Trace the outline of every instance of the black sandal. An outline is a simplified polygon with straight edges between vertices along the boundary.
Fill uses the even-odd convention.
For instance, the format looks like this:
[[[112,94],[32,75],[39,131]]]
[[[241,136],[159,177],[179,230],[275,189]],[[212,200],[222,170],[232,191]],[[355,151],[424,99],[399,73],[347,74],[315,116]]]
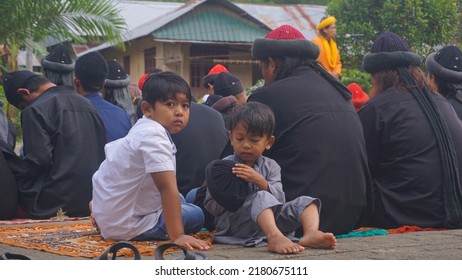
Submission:
[[[179,248],[183,251],[183,255],[173,259],[178,260],[207,260],[208,258],[204,253],[198,252],[193,252],[188,250],[184,247],[175,243],[165,243],[163,244],[158,246],[155,251],[155,258],[158,260],[165,260],[164,256],[163,256],[165,251],[170,248]]]
[[[1,255],[0,256],[0,260],[31,260],[30,258],[24,255],[19,254],[9,253],[8,252]]]
[[[118,251],[124,248],[127,248],[132,250],[134,254],[134,260],[140,260],[141,256],[138,250],[135,246],[130,243],[122,241],[120,241],[110,246],[99,258],[99,260],[116,260]],[[109,258],[109,254],[113,254],[111,258]]]

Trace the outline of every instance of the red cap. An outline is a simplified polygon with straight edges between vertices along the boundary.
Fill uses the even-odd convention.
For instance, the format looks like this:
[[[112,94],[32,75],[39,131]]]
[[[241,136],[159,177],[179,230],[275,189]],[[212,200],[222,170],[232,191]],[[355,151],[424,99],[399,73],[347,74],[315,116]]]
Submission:
[[[227,68],[224,66],[220,64],[217,64],[213,67],[212,67],[208,73],[208,75],[213,74],[217,74],[223,72],[229,72]]]
[[[352,83],[347,86],[347,87],[350,91],[352,94],[352,102],[356,109],[356,111],[359,111],[360,107],[366,103],[369,99],[369,97],[362,89],[359,85],[355,83]]]
[[[307,40],[304,36],[300,31],[293,27],[289,25],[283,25],[273,30],[266,35],[265,38],[269,39],[286,40],[298,40],[302,39]]]
[[[144,73],[146,74],[143,74],[139,80],[138,85],[138,86],[141,91],[146,80],[149,75],[149,73]]]

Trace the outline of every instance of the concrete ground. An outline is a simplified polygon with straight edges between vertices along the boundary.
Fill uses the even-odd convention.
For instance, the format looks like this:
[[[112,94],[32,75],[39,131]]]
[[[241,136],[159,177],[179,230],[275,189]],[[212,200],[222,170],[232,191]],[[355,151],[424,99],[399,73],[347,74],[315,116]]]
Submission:
[[[428,231],[367,237],[338,239],[338,243],[337,248],[333,250],[307,249],[302,253],[290,255],[280,255],[268,252],[265,247],[255,248],[245,248],[241,246],[215,244],[212,249],[204,253],[212,260],[286,260],[290,259],[297,260],[462,260],[462,230],[448,230],[446,231]],[[0,254],[7,252],[21,254],[25,255],[34,260],[47,260],[76,259],[76,258],[63,256],[35,250],[29,250],[13,246],[0,244]],[[143,256],[142,259],[154,259],[154,256]]]

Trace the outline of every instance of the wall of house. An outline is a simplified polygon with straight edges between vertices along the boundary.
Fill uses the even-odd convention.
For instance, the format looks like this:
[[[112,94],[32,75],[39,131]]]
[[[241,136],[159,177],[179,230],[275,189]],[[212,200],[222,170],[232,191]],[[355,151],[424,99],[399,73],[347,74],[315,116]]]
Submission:
[[[156,67],[162,69],[162,62],[159,58],[160,54],[162,54],[164,48],[162,43],[153,41],[150,36],[147,36],[134,41],[129,44],[126,44],[126,50],[124,51],[118,50],[113,48],[109,48],[102,51],[101,52],[107,60],[116,59],[123,66],[123,57],[129,55],[130,57],[130,74],[132,83],[136,84],[141,76],[145,73],[144,56],[144,50],[154,47],[156,48]]]
[[[162,43],[163,49],[162,53],[159,52],[158,63],[159,67],[165,71],[171,71],[176,73],[186,79],[189,75],[185,75],[185,66],[184,57],[188,55],[187,50],[185,54],[185,44],[179,43],[167,43]]]
[[[156,54],[155,58],[156,62],[156,67],[166,71],[171,71],[179,74],[189,82],[189,59],[184,58],[189,56],[189,44],[154,42],[149,36],[134,41],[129,46],[127,43],[125,51],[118,50],[113,48],[109,48],[102,51],[103,56],[108,60],[115,59],[123,66],[123,62],[124,56],[130,56],[130,70],[129,70],[132,82],[136,83],[145,72],[144,57],[144,50],[154,47],[156,48]]]
[[[190,44],[186,43],[155,42],[148,36],[134,41],[129,46],[127,43],[125,52],[114,48],[109,48],[102,51],[103,56],[108,60],[115,59],[123,66],[124,56],[130,56],[130,74],[132,83],[136,84],[141,76],[145,73],[144,56],[144,50],[154,47],[156,48],[156,67],[166,71],[171,71],[181,75],[189,84],[190,80],[190,56],[189,52]],[[252,86],[252,67],[250,53],[242,53],[242,51],[235,52],[231,51],[229,57],[233,57],[246,58],[227,63],[229,71],[234,75],[240,78],[243,83],[245,88]],[[202,88],[194,88],[193,95],[198,99],[207,92]]]
[[[234,62],[231,58],[228,69],[230,72],[241,80],[245,88],[252,86],[252,69],[251,56],[250,51],[248,54],[244,54],[241,52],[232,52],[232,50],[229,54],[229,58],[238,57],[244,58],[240,60],[239,59]],[[248,57],[243,57],[246,56]]]

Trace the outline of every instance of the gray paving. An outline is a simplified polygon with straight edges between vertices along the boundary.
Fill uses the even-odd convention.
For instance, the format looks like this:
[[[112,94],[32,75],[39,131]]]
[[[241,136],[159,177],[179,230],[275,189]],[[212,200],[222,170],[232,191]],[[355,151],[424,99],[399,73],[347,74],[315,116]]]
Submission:
[[[462,230],[449,230],[445,231],[430,231],[356,238],[351,238],[339,239],[336,250],[329,250],[307,249],[302,253],[291,255],[280,255],[268,252],[265,247],[255,248],[246,248],[239,246],[215,244],[213,249],[204,253],[212,260],[285,260],[289,259],[300,260],[462,260]],[[30,250],[8,245],[0,244],[0,253],[8,252],[28,255],[31,259],[40,260],[78,259],[35,250]],[[154,259],[153,255],[142,258],[145,259]]]

